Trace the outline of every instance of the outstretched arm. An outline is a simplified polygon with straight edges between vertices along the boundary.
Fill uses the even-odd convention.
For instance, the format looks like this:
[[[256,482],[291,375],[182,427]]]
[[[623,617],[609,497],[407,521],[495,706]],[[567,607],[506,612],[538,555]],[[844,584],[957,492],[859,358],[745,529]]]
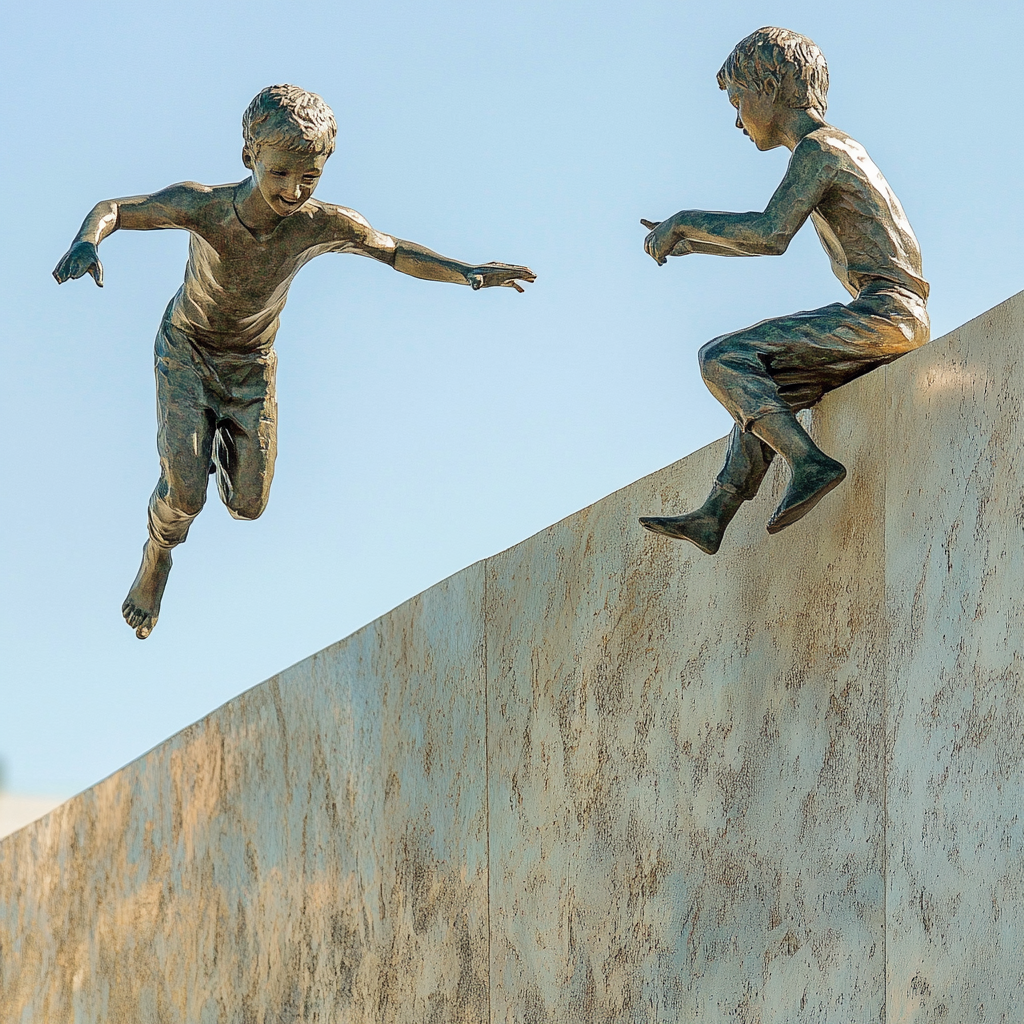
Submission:
[[[330,251],[357,253],[387,263],[400,272],[420,279],[467,285],[475,289],[498,286],[515,288],[519,292],[524,291],[518,281],[532,282],[536,275],[527,267],[497,263],[471,265],[441,255],[417,243],[397,238],[377,231],[356,211],[338,206],[323,204],[321,208],[327,216],[329,245]]]
[[[685,210],[662,222],[640,221],[650,231],[643,247],[660,265],[664,265],[668,256],[695,253],[731,256],[781,255],[822,197],[831,179],[829,167],[820,146],[812,140],[803,140],[795,150],[784,178],[764,212],[728,213]]]
[[[394,268],[402,273],[422,279],[468,285],[475,289],[500,286],[515,288],[519,293],[524,290],[518,282],[523,281],[529,283],[535,280],[536,275],[527,267],[493,262],[480,265],[471,265],[442,256],[414,242],[396,239]]]
[[[98,286],[103,286],[103,269],[98,256],[98,244],[116,230],[150,230],[166,228],[188,228],[193,226],[194,214],[200,198],[210,192],[210,188],[192,183],[171,186],[153,194],[109,200],[98,203],[86,217],[72,245],[52,273],[58,284],[90,274]]]
[[[417,243],[397,238],[377,231],[356,211],[338,206],[323,204],[322,208],[328,218],[327,236],[330,240],[329,251],[358,253],[387,263],[402,273],[421,279],[467,285],[475,289],[498,286],[511,287],[522,293],[519,281],[532,282],[536,275],[527,267],[495,263],[472,265],[445,257]]]

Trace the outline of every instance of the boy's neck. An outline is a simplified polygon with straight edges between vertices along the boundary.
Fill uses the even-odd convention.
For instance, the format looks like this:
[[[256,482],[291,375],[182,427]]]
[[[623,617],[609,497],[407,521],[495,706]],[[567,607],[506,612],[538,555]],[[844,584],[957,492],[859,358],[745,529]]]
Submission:
[[[255,236],[268,236],[274,232],[284,218],[279,215],[267,204],[255,182],[254,178],[251,176],[236,187],[234,197],[234,206],[236,214],[243,225]]]
[[[826,124],[823,118],[815,111],[788,107],[784,107],[779,110],[779,115],[775,120],[775,127],[779,144],[784,146],[792,152],[804,137]]]

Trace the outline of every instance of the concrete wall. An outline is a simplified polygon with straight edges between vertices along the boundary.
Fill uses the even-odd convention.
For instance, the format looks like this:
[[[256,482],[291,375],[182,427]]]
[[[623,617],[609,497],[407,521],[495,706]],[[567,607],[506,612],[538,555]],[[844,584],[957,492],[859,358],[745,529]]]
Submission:
[[[63,802],[63,798],[11,794],[0,791],[0,839],[22,828],[26,825],[44,816]]]
[[[851,477],[804,522],[771,539],[763,529],[784,484],[781,473],[738,517],[718,557],[643,533],[637,515],[687,509],[701,501],[723,455],[719,442],[437,585],[350,637],[243,695],[0,845],[0,1022],[207,1024],[226,1022],[742,1022],[1015,1022],[1024,1018],[1024,706],[1019,644],[1024,566],[1024,472],[1018,410],[1024,395],[1024,293],[922,350],[831,395],[812,417],[818,441],[848,464]]]

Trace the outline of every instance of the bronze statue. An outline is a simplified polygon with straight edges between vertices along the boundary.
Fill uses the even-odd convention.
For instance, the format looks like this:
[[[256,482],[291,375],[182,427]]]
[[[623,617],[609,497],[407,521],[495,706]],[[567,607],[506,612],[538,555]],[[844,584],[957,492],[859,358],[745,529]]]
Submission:
[[[72,246],[53,272],[58,283],[90,274],[100,287],[104,276],[96,246],[115,230],[185,229],[190,233],[189,257],[182,286],[166,308],[155,343],[160,477],[148,507],[148,533],[140,568],[121,611],[140,639],[148,637],[157,621],[171,563],[171,549],[184,541],[205,500],[209,474],[216,474],[220,497],[234,518],[256,519],[267,504],[276,454],[275,354],[273,344],[290,284],[304,263],[324,253],[353,253],[374,258],[412,277],[480,287],[515,287],[536,277],[527,267],[494,263],[471,265],[445,258],[419,245],[376,231],[358,212],[311,198],[326,162],[334,149],[337,130],[334,114],[319,96],[287,84],[263,89],[244,113],[242,162],[252,175],[237,184],[211,187],[185,181],[153,194],[100,202],[86,218]]]
[[[764,321],[750,328],[713,339],[698,354],[703,381],[735,419],[725,464],[702,508],[685,515],[640,518],[645,528],[669,537],[688,540],[711,555],[719,549],[725,530],[743,502],[754,497],[776,452],[790,467],[788,488],[766,527],[773,534],[797,521],[846,476],[845,467],[818,449],[794,414],[817,403],[827,392],[928,342],[927,284],[922,278],[920,248],[900,203],[860,143],[825,121],[828,69],[822,53],[810,39],[785,29],[766,27],[739,42],[717,75],[737,113],[736,124],[762,152],[784,145],[793,153],[785,176],[764,212],[724,213],[685,210],[662,222],[640,221],[649,231],[643,247],[660,266],[668,257],[698,253],[729,256],[781,255],[809,215],[840,281],[854,300]]]

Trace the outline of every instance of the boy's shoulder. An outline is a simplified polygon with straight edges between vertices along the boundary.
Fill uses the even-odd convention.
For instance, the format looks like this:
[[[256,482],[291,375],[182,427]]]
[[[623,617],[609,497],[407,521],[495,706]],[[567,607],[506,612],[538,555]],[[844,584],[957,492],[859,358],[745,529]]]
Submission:
[[[860,163],[867,158],[867,153],[862,145],[842,130],[827,124],[823,124],[802,139],[794,152],[799,151],[805,159],[814,159],[839,165],[851,162]]]
[[[230,199],[237,187],[237,183],[218,185],[206,185],[195,181],[187,180],[172,184],[161,190],[161,194],[168,195],[172,194],[184,197],[192,197],[207,201],[225,197]]]
[[[225,206],[230,209],[233,203],[237,183],[210,186],[194,181],[184,181],[169,185],[152,197],[165,204],[187,211],[198,213]]]
[[[328,242],[335,246],[343,246],[336,251],[364,251],[367,244],[386,244],[387,237],[377,232],[361,214],[352,209],[311,197],[294,217],[302,217],[308,225],[313,237],[321,242]],[[348,250],[347,245],[356,246],[353,250]]]
[[[357,225],[364,228],[371,228],[369,223],[358,211],[335,204],[323,201],[314,197],[307,200],[302,209],[311,219],[329,221],[341,224],[348,224]]]

